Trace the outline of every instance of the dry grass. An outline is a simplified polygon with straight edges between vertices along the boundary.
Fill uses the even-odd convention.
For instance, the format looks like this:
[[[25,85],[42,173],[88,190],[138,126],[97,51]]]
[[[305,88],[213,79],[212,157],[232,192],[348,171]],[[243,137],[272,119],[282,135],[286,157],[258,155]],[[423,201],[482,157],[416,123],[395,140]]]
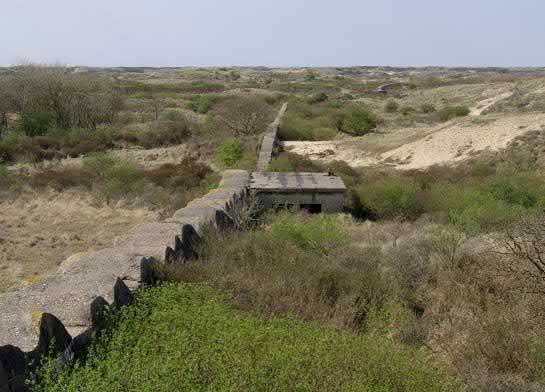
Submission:
[[[153,221],[157,219],[156,213],[144,208],[132,208],[122,202],[111,206],[97,205],[95,199],[90,195],[77,190],[60,193],[50,190],[46,190],[38,193],[28,192],[19,195],[18,199],[0,201],[1,218],[0,223],[0,291],[5,291],[21,281],[30,282],[40,280],[40,277],[53,272],[67,258],[76,253],[94,250],[111,246],[115,237],[123,235],[136,225]]]
[[[527,390],[545,383],[543,313],[536,311],[544,306],[542,296],[514,293],[511,280],[498,277],[494,258],[487,253],[486,241],[480,237],[471,238],[451,227],[438,224],[425,217],[413,223],[404,222],[362,223],[345,216],[338,216],[329,232],[343,232],[350,238],[350,245],[332,246],[327,253],[300,245],[286,237],[275,237],[275,221],[255,233],[231,233],[209,237],[198,261],[160,272],[171,279],[192,282],[206,281],[233,291],[240,307],[246,309],[259,309],[268,313],[296,313],[309,320],[316,320],[326,325],[369,333],[373,331],[381,331],[406,344],[420,347],[464,379],[468,385],[483,391],[510,391]],[[297,232],[290,231],[292,238],[299,238]],[[309,218],[304,216],[297,219],[307,223]]]

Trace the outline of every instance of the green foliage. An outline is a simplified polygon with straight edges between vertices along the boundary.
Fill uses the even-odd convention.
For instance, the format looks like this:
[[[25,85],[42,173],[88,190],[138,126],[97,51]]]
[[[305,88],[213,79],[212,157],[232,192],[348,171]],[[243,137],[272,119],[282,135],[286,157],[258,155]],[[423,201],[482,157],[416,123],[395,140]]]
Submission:
[[[478,183],[470,183],[463,186],[443,183],[435,184],[431,189],[429,208],[435,211],[446,211],[451,223],[461,227],[466,232],[475,233],[492,228],[496,225],[510,220],[520,215],[539,211],[545,203],[545,187],[539,177],[524,172],[507,177],[501,176],[495,176],[485,181]]]
[[[104,197],[108,200],[112,198],[141,193],[145,185],[145,178],[143,170],[142,170],[129,162],[121,162],[107,169],[104,174],[104,184],[101,190]]]
[[[470,112],[469,108],[468,108],[464,106],[455,106],[453,107],[446,107],[442,109],[438,112],[439,119],[444,122],[458,117],[462,117],[467,116]]]
[[[106,153],[95,153],[90,154],[82,159],[82,164],[84,168],[88,169],[100,177],[104,177],[109,170],[120,162],[112,156],[114,155]]]
[[[409,115],[411,113],[415,112],[415,109],[413,107],[409,106],[404,106],[400,108],[400,112],[405,116]]]
[[[199,96],[192,98],[187,107],[197,113],[206,114],[214,105],[220,101],[220,96],[216,95],[199,95]]]
[[[279,137],[285,140],[328,140],[334,138],[337,132],[333,127],[327,126],[320,126],[323,122],[323,118],[318,118],[314,120],[304,119],[298,118],[289,114],[283,119],[283,120],[279,130]]]
[[[6,166],[2,164],[0,164],[0,177],[5,178],[9,175],[9,172]]]
[[[229,138],[222,143],[218,148],[215,156],[217,161],[224,166],[229,168],[235,166],[243,157],[244,150],[242,143],[239,139]]]
[[[41,382],[34,391],[180,391],[273,391],[286,390],[309,391],[363,391],[367,392],[400,391],[457,391],[461,385],[427,364],[422,354],[414,350],[401,348],[390,339],[382,336],[360,336],[308,324],[293,316],[267,318],[234,310],[226,297],[208,286],[197,284],[166,284],[139,292],[136,306],[125,307],[113,322],[116,326],[96,343],[87,361],[61,370],[57,382],[54,378],[54,362],[42,369]]]
[[[392,113],[396,112],[399,108],[399,104],[394,100],[388,100],[385,105],[385,112],[388,113]]]
[[[53,113],[47,112],[23,112],[21,116],[20,125],[21,129],[26,135],[30,137],[42,135],[46,134],[49,128],[54,124],[55,119]]]
[[[377,124],[376,116],[364,107],[359,105],[352,105],[342,111],[338,123],[338,128],[342,131],[357,136],[365,135],[375,129]]]
[[[332,101],[310,104],[302,99],[292,98],[287,112],[281,123],[279,130],[279,137],[285,140],[328,140],[333,138],[337,133],[336,129],[340,110],[338,102]]]
[[[155,93],[163,94],[174,93],[208,93],[224,91],[226,87],[222,84],[205,81],[192,81],[194,82],[172,83],[154,83],[132,82],[127,82],[124,86],[128,94],[133,95],[146,97],[147,95]]]
[[[310,104],[314,104],[324,102],[328,100],[328,95],[322,92],[320,93],[314,94],[307,98],[307,102]]]
[[[297,217],[293,214],[285,212],[274,219],[272,224],[270,234],[277,240],[292,243],[302,249],[309,249],[317,251],[323,254],[327,254],[332,251],[339,248],[350,244],[350,239],[347,233],[343,231],[336,221],[334,217],[325,215],[315,215],[301,222],[297,220]]]
[[[274,157],[269,166],[269,171],[276,172],[322,172],[326,169],[307,158],[297,154],[289,153],[283,153],[278,156]]]
[[[427,114],[435,112],[436,110],[435,106],[433,104],[425,103],[420,106],[420,111],[423,113]]]
[[[417,198],[418,192],[418,187],[412,180],[395,177],[390,177],[374,183],[364,185],[357,189],[357,193],[362,207],[372,215],[379,218],[384,219],[402,218],[413,219],[419,216],[423,209]]]

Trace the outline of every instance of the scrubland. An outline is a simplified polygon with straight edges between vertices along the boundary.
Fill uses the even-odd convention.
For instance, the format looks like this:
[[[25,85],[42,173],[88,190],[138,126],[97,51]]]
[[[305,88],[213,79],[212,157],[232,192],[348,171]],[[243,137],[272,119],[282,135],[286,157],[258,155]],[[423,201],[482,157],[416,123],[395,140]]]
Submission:
[[[82,74],[64,71],[68,80],[49,69],[10,70],[0,74],[0,83],[17,83],[38,73],[40,82],[66,80],[63,94],[81,90],[90,99],[58,112],[42,97],[32,105],[16,96],[0,98],[0,200],[2,211],[0,230],[4,290],[22,279],[33,280],[50,271],[70,254],[102,246],[134,224],[161,219],[214,186],[223,168],[253,169],[260,136],[282,102],[291,104],[279,130],[284,149],[271,163],[270,171],[334,171],[348,186],[345,214],[317,216],[284,212],[255,216],[242,231],[206,232],[197,259],[182,265],[160,267],[156,272],[164,283],[138,291],[136,304],[113,316],[86,356],[58,373],[54,362],[46,362],[33,388],[37,390],[192,390],[517,391],[539,391],[545,388],[545,336],[544,332],[545,250],[545,133],[545,75],[542,70],[405,69],[366,67],[307,69],[254,68],[88,69]],[[35,241],[36,230],[48,233]]]

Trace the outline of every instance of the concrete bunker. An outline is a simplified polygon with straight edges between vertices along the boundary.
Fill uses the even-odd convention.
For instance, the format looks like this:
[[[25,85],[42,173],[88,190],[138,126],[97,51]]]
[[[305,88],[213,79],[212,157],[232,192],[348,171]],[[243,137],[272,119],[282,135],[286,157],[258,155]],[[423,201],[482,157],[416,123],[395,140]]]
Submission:
[[[291,209],[304,209],[311,213],[331,213],[342,212],[347,188],[341,178],[327,173],[309,173],[295,172],[291,173],[269,172],[255,172],[251,175],[250,184],[250,189],[262,207],[270,209],[286,208]]]

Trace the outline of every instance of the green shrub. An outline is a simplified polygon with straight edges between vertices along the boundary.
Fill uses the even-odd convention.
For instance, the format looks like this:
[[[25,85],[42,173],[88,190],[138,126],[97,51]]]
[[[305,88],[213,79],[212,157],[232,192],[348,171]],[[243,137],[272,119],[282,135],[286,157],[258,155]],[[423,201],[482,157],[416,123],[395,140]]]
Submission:
[[[290,242],[302,249],[309,249],[317,251],[323,254],[327,254],[336,249],[350,244],[350,238],[337,223],[334,217],[325,215],[316,215],[302,221],[297,220],[297,217],[293,214],[285,212],[276,217],[271,226],[271,233],[274,238],[281,241]]]
[[[145,186],[145,178],[143,170],[142,170],[129,162],[122,162],[108,169],[104,172],[104,183],[101,189],[102,195],[108,200],[115,198],[131,195],[135,195],[142,192]]]
[[[197,113],[205,114],[220,100],[220,96],[216,95],[200,95],[192,99],[188,104],[188,108],[193,111]]]
[[[307,102],[310,104],[314,104],[324,102],[328,100],[328,95],[322,92],[315,94],[307,98]]]
[[[216,160],[221,164],[226,167],[232,167],[236,165],[243,157],[244,150],[241,141],[238,139],[233,138],[229,138],[222,143],[218,148],[216,154]]]
[[[265,317],[250,313],[241,313],[230,305],[226,296],[205,285],[185,284],[166,284],[141,291],[134,306],[126,307],[110,322],[116,326],[96,342],[86,362],[64,368],[59,372],[53,361],[44,366],[39,377],[40,383],[34,390],[49,391],[221,391],[363,391],[367,392],[400,391],[438,392],[460,390],[460,383],[429,365],[421,352],[401,347],[389,338],[381,336],[359,336],[308,324],[295,317]]]
[[[336,131],[331,127],[323,126],[324,122],[321,118],[309,119],[304,119],[288,114],[283,120],[278,133],[279,137],[284,140],[330,140],[336,136]]]
[[[273,158],[269,166],[269,171],[278,172],[322,172],[326,169],[320,165],[305,157],[297,154],[289,153],[283,153],[278,156]]]
[[[5,178],[9,175],[9,172],[6,166],[2,164],[0,164],[0,177]]]
[[[400,108],[400,112],[405,116],[409,115],[409,114],[414,112],[416,110],[413,107],[409,106],[404,106]]]
[[[365,108],[361,106],[350,106],[341,113],[338,124],[339,130],[357,136],[365,135],[375,129],[377,124],[377,120],[375,115]]]
[[[429,204],[431,210],[447,212],[450,222],[463,228],[466,232],[475,233],[493,228],[497,225],[504,223],[520,215],[537,212],[545,205],[545,187],[540,177],[526,173],[520,173],[507,176],[496,176],[478,183],[467,183],[462,186],[454,184],[439,183],[432,186]]]
[[[417,218],[423,211],[423,207],[418,199],[418,188],[414,182],[410,180],[401,178],[391,177],[378,182],[364,185],[357,189],[357,193],[360,202],[363,208],[370,212],[371,215],[382,219],[391,219],[395,218],[410,219]]]
[[[48,112],[23,112],[21,116],[20,123],[21,128],[26,135],[31,137],[46,134],[49,128],[54,124],[55,120],[54,115]]]
[[[429,104],[425,103],[427,104],[422,104],[420,107],[420,111],[423,113],[427,114],[435,112],[436,110],[435,106],[431,104]]]
[[[469,108],[468,108],[464,106],[455,106],[453,107],[446,107],[442,109],[438,112],[439,119],[444,122],[458,117],[462,117],[467,116],[470,112]]]
[[[110,154],[106,153],[99,153],[95,152],[90,154],[82,159],[82,163],[83,167],[91,171],[97,175],[101,177],[105,176],[106,172],[120,162]]]
[[[385,105],[385,112],[388,113],[392,113],[396,112],[399,108],[399,104],[396,101],[392,100],[388,100]]]

